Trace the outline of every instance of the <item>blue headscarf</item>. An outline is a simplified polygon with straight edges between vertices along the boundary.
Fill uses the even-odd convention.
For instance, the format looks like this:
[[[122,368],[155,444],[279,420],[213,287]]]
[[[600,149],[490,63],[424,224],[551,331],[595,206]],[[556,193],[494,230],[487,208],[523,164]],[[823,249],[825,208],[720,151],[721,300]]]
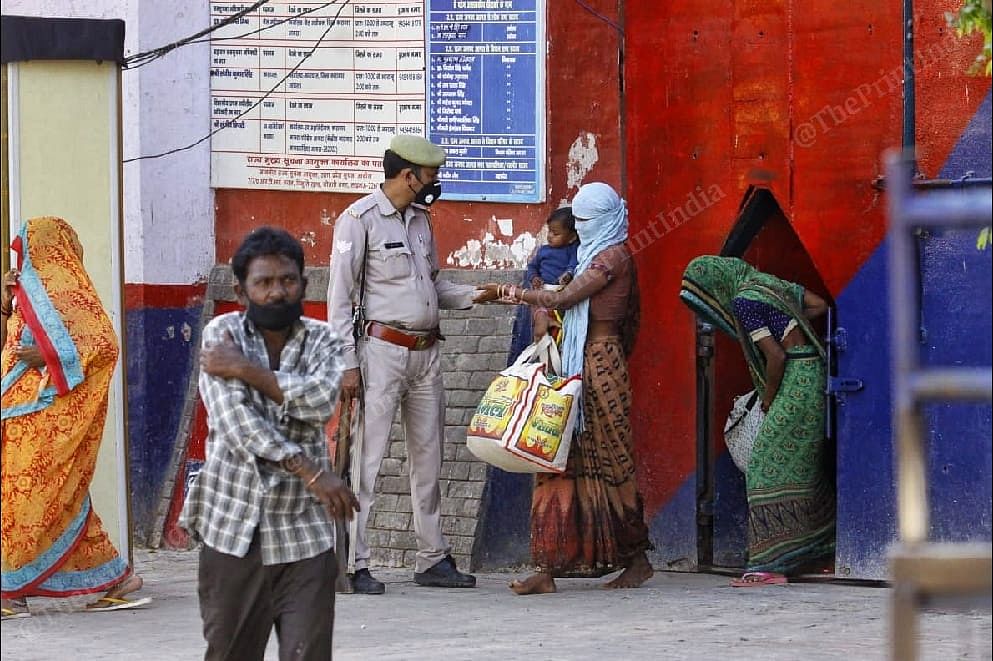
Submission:
[[[628,236],[628,214],[625,201],[608,184],[596,182],[582,185],[572,201],[572,210],[576,221],[576,230],[580,240],[578,252],[578,265],[574,273],[577,279],[587,270],[595,256],[611,246],[624,242]],[[589,299],[584,299],[568,310],[563,321],[564,337],[562,345],[562,365],[565,376],[581,375],[583,368],[583,359],[589,320]]]

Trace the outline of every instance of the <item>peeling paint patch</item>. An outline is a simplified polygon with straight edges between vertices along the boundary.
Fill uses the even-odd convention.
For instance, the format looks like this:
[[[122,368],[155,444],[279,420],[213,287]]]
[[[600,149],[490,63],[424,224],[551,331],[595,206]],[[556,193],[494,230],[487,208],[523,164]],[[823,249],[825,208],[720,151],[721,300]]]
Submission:
[[[582,184],[583,180],[597,162],[599,156],[596,144],[596,136],[589,132],[581,132],[570,147],[566,166],[567,182],[568,188],[577,188]]]
[[[335,220],[337,216],[332,214],[326,209],[322,208],[319,218],[319,222],[323,225],[328,226],[333,226]]]
[[[481,239],[471,239],[461,248],[449,254],[446,261],[450,265],[457,267],[522,269],[526,267],[529,258],[537,244],[537,238],[529,232],[525,232],[518,236],[508,243],[495,237],[492,233],[486,232]]]
[[[502,236],[513,236],[513,218],[496,218],[495,215],[491,217],[493,221],[498,227]]]
[[[181,334],[185,342],[189,343],[192,338],[192,328],[188,322],[184,322],[181,327]]]
[[[312,231],[308,231],[299,237],[300,242],[309,246],[313,248],[316,244],[316,232]]]

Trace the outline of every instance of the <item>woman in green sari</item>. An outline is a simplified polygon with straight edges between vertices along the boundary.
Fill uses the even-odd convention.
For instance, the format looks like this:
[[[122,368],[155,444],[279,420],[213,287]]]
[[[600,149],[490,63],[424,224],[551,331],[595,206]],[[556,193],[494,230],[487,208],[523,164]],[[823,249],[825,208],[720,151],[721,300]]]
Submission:
[[[800,286],[758,271],[740,259],[704,255],[691,261],[684,272],[680,297],[697,315],[740,341],[765,417],[757,435],[746,473],[746,488],[748,504],[748,564],[746,574],[731,583],[735,588],[787,583],[787,576],[823,568],[833,559],[835,534],[835,499],[833,482],[825,469],[824,406],[825,365],[823,345],[809,322],[827,311],[825,300]]]

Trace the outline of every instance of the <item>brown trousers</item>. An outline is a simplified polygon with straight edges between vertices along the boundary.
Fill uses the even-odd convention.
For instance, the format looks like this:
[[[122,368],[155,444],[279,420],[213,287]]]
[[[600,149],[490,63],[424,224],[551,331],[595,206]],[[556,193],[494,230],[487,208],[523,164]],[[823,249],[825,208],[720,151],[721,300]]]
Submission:
[[[277,633],[280,661],[326,661],[332,659],[332,639],[334,616],[334,581],[338,570],[333,550],[296,562],[266,566],[262,565],[259,537],[257,532],[244,559],[222,553],[203,544],[199,555],[198,590],[204,637],[208,646],[204,657],[206,661],[262,661],[273,624]]]

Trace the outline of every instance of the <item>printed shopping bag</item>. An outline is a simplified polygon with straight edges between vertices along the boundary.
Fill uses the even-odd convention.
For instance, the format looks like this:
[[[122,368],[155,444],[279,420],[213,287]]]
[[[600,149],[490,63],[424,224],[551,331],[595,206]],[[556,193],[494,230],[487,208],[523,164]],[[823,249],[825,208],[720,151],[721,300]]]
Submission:
[[[510,472],[564,472],[577,416],[582,385],[580,377],[565,379],[547,373],[549,363],[560,369],[558,349],[549,335],[524,350],[516,362],[501,372],[486,391],[470,423],[467,436],[467,446],[479,459]]]

